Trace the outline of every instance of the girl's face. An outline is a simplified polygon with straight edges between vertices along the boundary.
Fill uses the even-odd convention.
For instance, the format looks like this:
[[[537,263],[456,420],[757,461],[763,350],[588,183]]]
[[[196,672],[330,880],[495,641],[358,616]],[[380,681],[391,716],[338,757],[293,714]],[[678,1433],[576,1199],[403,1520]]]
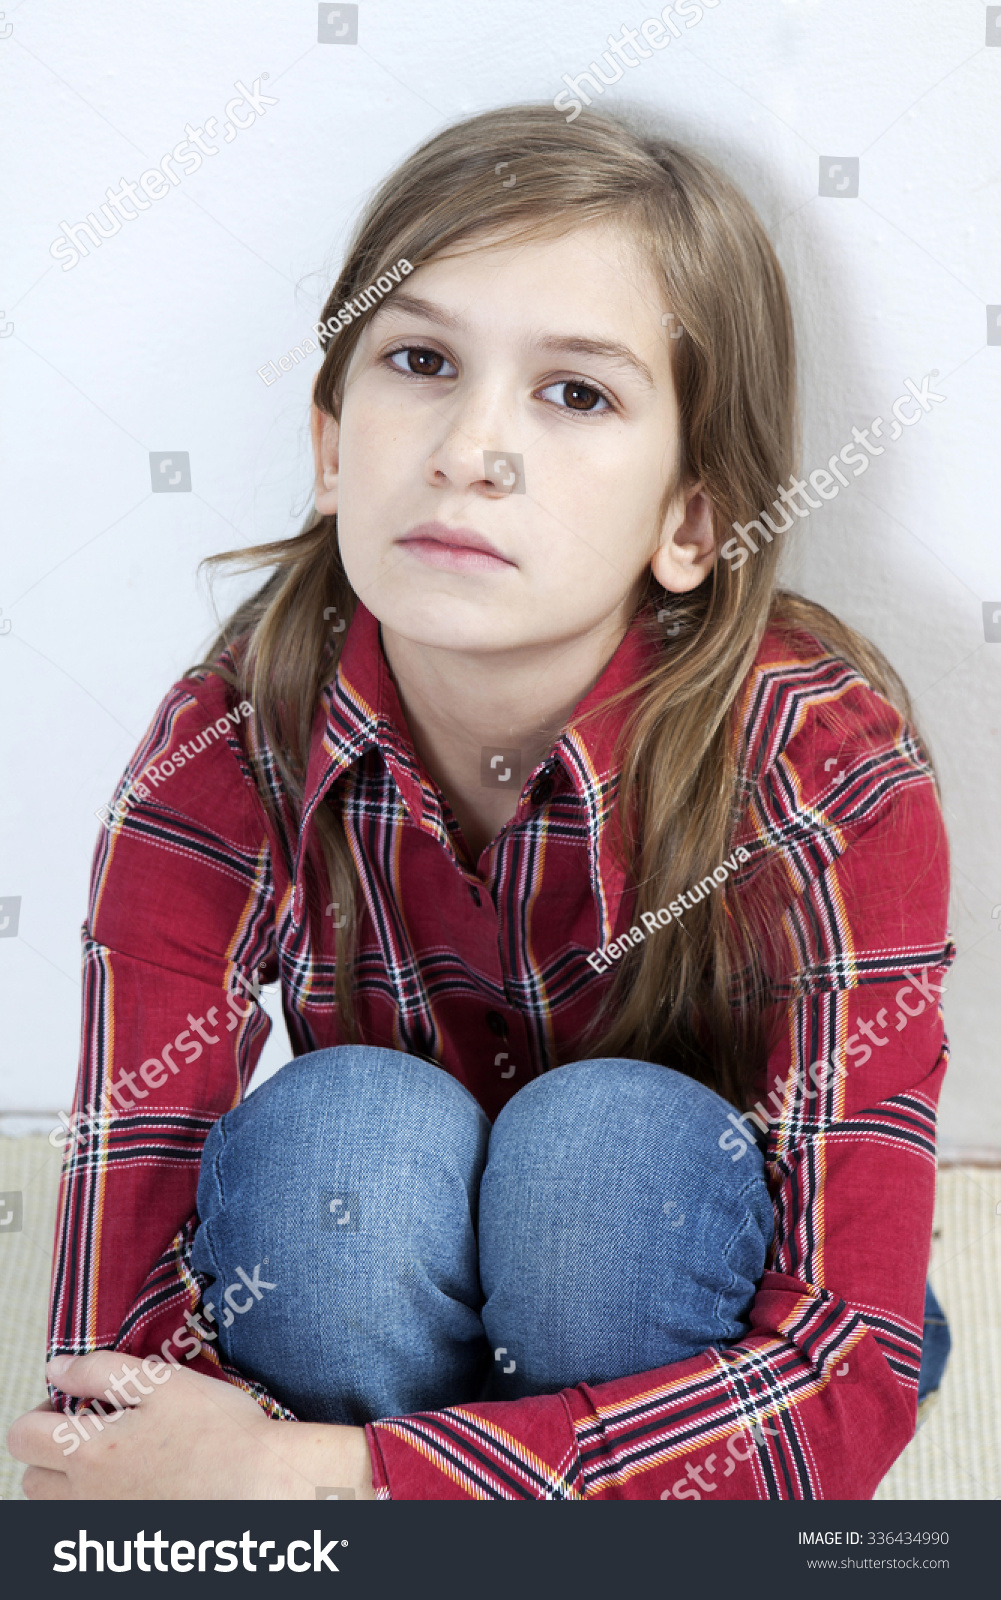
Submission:
[[[517,244],[495,239],[420,267],[372,316],[347,367],[340,424],[314,413],[318,511],[337,514],[341,555],[352,588],[385,627],[418,644],[474,652],[531,648],[578,638],[622,635],[633,609],[639,580],[649,567],[665,588],[679,592],[699,584],[714,561],[709,503],[697,484],[678,489],[665,518],[663,500],[677,473],[680,421],[670,366],[670,320],[657,282],[628,233],[613,223],[583,226],[559,238]]]

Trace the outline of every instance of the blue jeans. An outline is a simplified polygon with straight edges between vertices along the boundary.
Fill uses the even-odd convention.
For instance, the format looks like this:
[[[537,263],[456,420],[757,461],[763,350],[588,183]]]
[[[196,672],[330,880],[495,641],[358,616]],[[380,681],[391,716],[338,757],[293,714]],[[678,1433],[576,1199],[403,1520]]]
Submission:
[[[742,1338],[772,1235],[773,1215],[759,1151],[752,1145],[737,1164],[717,1144],[730,1107],[706,1087],[665,1067],[632,1060],[592,1060],[551,1070],[516,1092],[492,1125],[473,1095],[451,1075],[425,1060],[380,1048],[342,1047],[300,1056],[215,1124],[206,1141],[200,1175],[193,1267],[216,1281],[206,1292],[224,1355],[306,1420],[352,1424],[477,1400],[512,1399],[643,1372]]]
[[[952,1340],[947,1320],[929,1282],[926,1286],[926,1295],[924,1312],[922,1353],[918,1389],[918,1404],[939,1388],[949,1357]]]
[[[738,1164],[717,1146],[729,1107],[709,1089],[667,1068],[631,1060],[594,1060],[553,1069],[516,1092],[492,1125],[473,1095],[450,1074],[425,1060],[377,1047],[341,1047],[298,1057],[212,1127],[202,1157],[193,1266],[217,1282],[207,1290],[225,1356],[307,1420],[353,1424],[475,1400],[517,1398],[648,1370],[742,1337],[772,1234],[773,1216],[760,1155],[752,1146]]]

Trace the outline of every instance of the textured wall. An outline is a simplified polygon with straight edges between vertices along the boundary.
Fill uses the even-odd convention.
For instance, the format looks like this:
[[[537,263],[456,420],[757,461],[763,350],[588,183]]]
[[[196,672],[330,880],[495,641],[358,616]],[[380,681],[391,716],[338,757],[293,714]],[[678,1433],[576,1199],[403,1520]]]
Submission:
[[[78,941],[97,806],[105,801],[158,699],[207,638],[212,611],[194,569],[207,553],[293,530],[307,502],[306,404],[311,373],[302,366],[266,387],[256,370],[300,340],[318,311],[345,236],[368,190],[413,144],[455,117],[514,99],[551,99],[616,36],[658,14],[651,4],[461,0],[363,0],[359,7],[286,3],[107,0],[53,9],[24,0],[0,19],[6,159],[0,173],[8,235],[0,270],[4,550],[0,587],[4,843],[0,897],[21,896],[19,932],[0,928],[0,1109],[66,1105],[77,1055]],[[1001,601],[997,441],[1001,348],[1001,190],[1001,9],[966,0],[722,0],[602,96],[608,106],[628,98],[721,163],[745,188],[765,218],[790,278],[798,322],[808,471],[889,410],[910,379],[944,396],[829,504],[801,524],[790,573],[799,586],[872,635],[905,676],[941,773],[955,867],[953,926],[960,952],[947,1002],[955,1058],[943,1105],[943,1151],[1001,1150],[1001,1114],[993,1070],[1001,1002],[1001,878],[998,807],[1001,642],[985,638],[984,602]],[[181,141],[257,78],[274,103],[68,271],[49,254],[62,222],[78,222],[124,180],[135,181]],[[191,491],[152,493],[150,453],[190,455]]]

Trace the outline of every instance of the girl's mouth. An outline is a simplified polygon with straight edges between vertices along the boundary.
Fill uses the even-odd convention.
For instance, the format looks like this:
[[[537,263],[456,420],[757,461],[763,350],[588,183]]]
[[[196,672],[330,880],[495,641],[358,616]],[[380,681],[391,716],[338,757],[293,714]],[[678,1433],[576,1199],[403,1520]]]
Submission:
[[[516,563],[507,558],[484,536],[469,528],[452,528],[439,521],[418,524],[396,542],[424,563],[444,570],[461,572],[486,571],[498,571],[506,567],[515,567]]]

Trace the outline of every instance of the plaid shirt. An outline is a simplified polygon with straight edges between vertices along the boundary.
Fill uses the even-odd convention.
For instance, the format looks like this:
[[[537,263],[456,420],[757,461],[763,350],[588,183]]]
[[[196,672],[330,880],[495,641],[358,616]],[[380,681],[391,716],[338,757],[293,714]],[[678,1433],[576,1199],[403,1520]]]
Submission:
[[[119,803],[97,841],[84,943],[82,1046],[75,1110],[80,1117],[110,1089],[116,1114],[81,1123],[67,1140],[53,1273],[50,1353],[110,1347],[155,1354],[199,1307],[201,1284],[189,1265],[200,1154],[211,1123],[241,1100],[271,1025],[245,991],[278,979],[295,1054],[339,1043],[333,979],[339,906],[318,904],[309,882],[326,882],[313,817],[323,801],[339,804],[362,888],[355,1000],[363,1041],[432,1057],[470,1089],[492,1120],[521,1085],[548,1067],[569,1061],[605,987],[586,957],[631,927],[635,899],[613,846],[618,712],[580,718],[639,677],[653,646],[634,626],[546,760],[526,777],[516,813],[472,868],[456,845],[457,823],[415,754],[370,613],[360,606],[314,721],[302,818],[290,812],[269,751],[217,675],[181,680],[165,698],[118,788]],[[768,1061],[766,1169],[777,1226],[747,1336],[737,1344],[618,1380],[510,1402],[475,1403],[377,1421],[366,1428],[379,1499],[868,1498],[913,1432],[935,1177],[935,1110],[948,1054],[937,995],[954,952],[946,930],[948,865],[943,823],[926,756],[900,715],[812,637],[767,632],[737,702],[749,807],[734,843],[742,852],[729,892],[747,894],[767,862],[781,864],[784,1027]],[[292,1415],[188,1333],[191,1365],[249,1388],[275,1417]],[[268,783],[278,821],[262,807],[254,775]]]

